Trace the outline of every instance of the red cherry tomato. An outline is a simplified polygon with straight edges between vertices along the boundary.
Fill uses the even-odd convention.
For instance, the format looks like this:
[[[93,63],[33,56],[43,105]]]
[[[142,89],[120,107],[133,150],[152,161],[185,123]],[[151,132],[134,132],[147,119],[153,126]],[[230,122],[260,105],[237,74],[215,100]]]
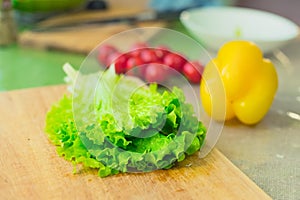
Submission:
[[[163,62],[164,57],[169,53],[169,49],[168,51],[167,47],[162,46],[158,46],[160,47],[156,47],[156,48],[152,50],[155,52],[157,58],[162,62]]]
[[[197,61],[193,61],[191,62],[187,62],[183,67],[182,72],[185,77],[192,83],[200,83],[202,77],[203,69],[204,71],[204,66],[200,63]]]
[[[144,43],[140,42],[142,43],[137,43],[133,45],[130,49],[131,53],[130,51],[130,55],[135,57],[140,56],[141,53],[143,49],[148,48],[148,44],[146,43]]]
[[[137,67],[145,63],[138,57],[129,57],[126,63],[126,69],[129,70],[135,67]]]
[[[161,83],[167,80],[168,75],[168,71],[167,67],[161,64],[153,63],[152,63],[148,65],[147,66],[145,69],[144,77],[147,82],[154,82]]]
[[[137,50],[133,50],[129,52],[128,53],[129,57],[140,57],[140,56],[142,49],[135,49]]]
[[[126,71],[126,63],[128,59],[127,54],[121,54],[120,52],[116,52],[108,56],[107,63],[107,67],[109,67],[113,62],[115,65],[115,72],[118,74],[127,72]]]
[[[141,60],[145,63],[156,63],[160,61],[156,54],[154,49],[149,48],[147,49],[143,49],[140,54],[140,56]]]
[[[187,62],[185,58],[178,54],[172,53],[171,52],[169,53],[168,54],[164,56],[163,63],[168,66],[180,72],[181,72],[182,69],[184,64]]]
[[[97,56],[99,63],[100,63],[108,67],[113,63],[115,64],[115,69],[117,74],[124,73],[129,75],[133,75],[138,76],[144,79],[149,82],[163,82],[167,80],[168,76],[172,75],[172,69],[176,70],[181,73],[192,83],[199,83],[201,80],[204,67],[202,64],[196,61],[188,62],[185,57],[179,54],[171,52],[166,46],[159,46],[155,48],[149,48],[149,44],[141,42],[133,45],[128,53],[122,54],[118,51],[116,47],[108,44],[107,45],[103,45],[99,48],[99,52]]]
[[[141,76],[141,69],[139,69],[142,64],[143,66],[144,62],[138,57],[129,57],[126,63],[126,74],[128,75],[132,75]]]
[[[116,52],[118,52],[118,51],[114,46],[110,45],[106,44],[108,45],[103,45],[99,47],[98,54],[98,60],[101,64],[106,65],[109,54],[110,55]]]

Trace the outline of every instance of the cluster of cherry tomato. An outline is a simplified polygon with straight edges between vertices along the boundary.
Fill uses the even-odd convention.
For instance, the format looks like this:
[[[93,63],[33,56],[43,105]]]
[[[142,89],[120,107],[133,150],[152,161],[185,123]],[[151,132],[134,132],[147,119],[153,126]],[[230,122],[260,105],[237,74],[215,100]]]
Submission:
[[[114,62],[116,73],[121,74],[121,73],[138,76],[148,82],[156,82],[160,83],[165,81],[171,76],[175,74],[174,71],[175,70],[182,74],[192,83],[200,83],[201,79],[201,75],[204,69],[203,65],[197,61],[188,61],[184,56],[174,52],[170,51],[168,47],[164,46],[159,46],[155,48],[150,47],[145,43],[137,43],[133,45],[129,51],[125,53],[120,52],[115,46],[109,45],[103,45],[99,47],[98,57],[98,61],[105,67],[109,67]]]

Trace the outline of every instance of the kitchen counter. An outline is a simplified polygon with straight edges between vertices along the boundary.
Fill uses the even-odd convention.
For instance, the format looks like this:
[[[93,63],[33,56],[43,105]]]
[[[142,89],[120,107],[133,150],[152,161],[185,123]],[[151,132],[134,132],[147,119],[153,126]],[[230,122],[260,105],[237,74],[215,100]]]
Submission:
[[[260,187],[274,199],[297,199],[300,195],[300,173],[299,169],[300,157],[300,137],[299,133],[300,127],[300,81],[299,77],[300,73],[300,37],[296,41],[282,48],[282,51],[277,51],[273,54],[268,56],[275,63],[279,77],[279,88],[271,109],[263,121],[255,126],[245,126],[236,121],[232,121],[225,124],[220,138],[217,144],[217,148],[235,164],[240,169],[245,173]],[[85,59],[83,55],[58,52],[53,51],[49,52],[30,49],[24,49],[16,45],[4,48],[0,48],[0,91],[12,90],[33,87],[58,84],[63,83],[64,74],[61,68],[64,62],[69,62],[73,65],[79,67],[81,62]],[[194,88],[197,93],[199,88],[196,85]]]
[[[235,121],[225,125],[217,145],[217,148],[254,181],[267,193],[275,199],[299,199],[300,193],[300,134],[300,46],[300,37],[297,41],[290,44],[270,57],[276,66],[279,79],[279,86],[277,94],[270,110],[264,120],[255,126],[245,126]]]
[[[64,73],[62,69],[62,65],[66,62],[70,62],[73,66],[78,68],[85,57],[84,55],[51,51],[43,51],[32,49],[26,48],[22,48],[16,45],[11,45],[13,46],[0,47],[0,91],[4,91],[11,90],[34,87],[57,84],[63,83]]]

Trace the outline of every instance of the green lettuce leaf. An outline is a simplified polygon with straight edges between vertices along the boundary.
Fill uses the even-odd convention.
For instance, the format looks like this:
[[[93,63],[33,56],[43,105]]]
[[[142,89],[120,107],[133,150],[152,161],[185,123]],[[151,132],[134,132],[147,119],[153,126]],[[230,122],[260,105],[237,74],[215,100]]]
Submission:
[[[138,79],[115,74],[113,65],[105,72],[84,75],[75,71],[71,66],[67,65],[64,68],[68,76],[67,80],[70,85],[71,97],[65,96],[48,112],[46,120],[46,131],[50,139],[57,147],[57,153],[75,164],[81,163],[86,167],[99,169],[99,176],[103,177],[121,172],[146,172],[158,169],[166,169],[183,160],[186,156],[194,153],[200,149],[204,142],[206,130],[202,123],[198,120],[191,105],[186,103],[184,95],[180,89],[175,87],[171,90],[158,91],[157,84],[146,85]]]

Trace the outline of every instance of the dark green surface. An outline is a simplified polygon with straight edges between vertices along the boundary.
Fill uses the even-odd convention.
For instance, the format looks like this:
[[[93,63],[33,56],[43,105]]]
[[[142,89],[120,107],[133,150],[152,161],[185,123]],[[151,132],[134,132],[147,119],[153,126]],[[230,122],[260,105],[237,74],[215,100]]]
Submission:
[[[62,67],[65,62],[69,62],[71,64],[75,67],[78,68],[85,57],[84,55],[66,53],[62,52],[46,51],[24,48],[15,45],[7,47],[0,47],[0,91],[12,90],[17,89],[34,87],[57,84],[63,83],[64,71],[63,73]]]
[[[63,0],[55,1],[55,3],[54,4],[52,0],[12,0],[12,4],[14,9],[27,12],[48,12],[55,11],[68,10],[72,9],[77,8],[80,6],[84,5],[85,1],[86,0]]]

